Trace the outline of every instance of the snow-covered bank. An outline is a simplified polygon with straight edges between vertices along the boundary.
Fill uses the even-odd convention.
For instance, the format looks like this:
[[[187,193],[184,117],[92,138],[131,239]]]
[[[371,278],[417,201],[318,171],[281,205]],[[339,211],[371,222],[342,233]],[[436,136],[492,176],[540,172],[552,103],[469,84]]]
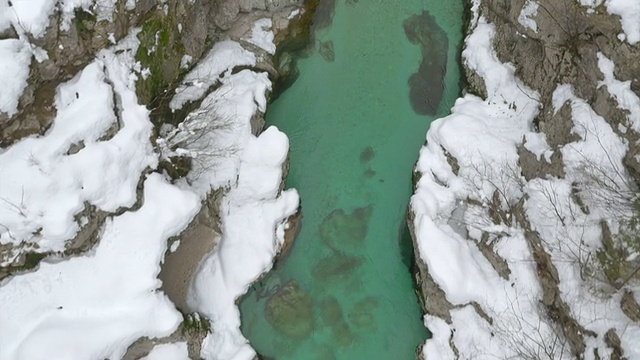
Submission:
[[[4,266],[27,252],[54,253],[30,273],[14,274],[0,285],[0,359],[118,359],[128,355],[129,346],[144,337],[165,342],[184,328],[183,316],[160,290],[161,283],[157,278],[170,240],[189,226],[212,190],[223,189],[222,205],[216,210],[222,231],[220,245],[206,256],[194,285],[191,304],[211,321],[209,336],[201,352],[206,359],[251,359],[254,354],[239,330],[239,315],[234,303],[259,276],[270,267],[283,242],[286,219],[298,211],[299,199],[295,190],[282,191],[283,174],[288,152],[288,138],[274,127],[255,137],[251,122],[264,114],[271,83],[266,73],[245,69],[232,74],[232,68],[256,64],[256,56],[242,47],[240,42],[229,40],[218,43],[176,92],[176,109],[188,102],[203,100],[179,125],[154,130],[149,112],[136,96],[136,82],[151,73],[136,60],[139,28],[117,44],[102,51],[72,79],[57,86],[55,102],[56,117],[45,135],[28,137],[0,151],[0,248]],[[75,237],[91,220],[80,213],[93,206],[107,216],[106,224],[95,232],[96,244],[90,251],[70,257],[61,256]],[[148,356],[153,359],[174,359],[191,353],[189,341],[157,346]],[[171,179],[158,164],[180,157],[191,159],[191,171],[183,178]],[[252,42],[267,48],[275,47],[264,20]],[[7,98],[0,91],[0,103],[8,109],[16,104],[17,98]],[[18,81],[22,72],[16,71]]]
[[[251,140],[247,145],[240,169],[237,187],[231,188],[222,207],[223,215],[222,237],[215,253],[204,261],[199,272],[194,280],[190,302],[192,307],[205,315],[212,323],[212,331],[203,344],[202,357],[209,359],[252,359],[256,354],[240,332],[240,314],[235,302],[259,276],[270,269],[274,258],[283,244],[285,227],[284,221],[297,211],[299,200],[296,190],[286,190],[279,198],[277,195],[282,177],[282,166],[287,157],[288,143],[286,136],[274,128],[269,128],[259,138]]]
[[[206,149],[227,149],[222,153],[212,154],[208,160],[197,161],[191,174],[181,186],[198,190],[203,196],[211,188],[226,186],[228,190],[221,207],[221,238],[216,250],[204,260],[194,280],[188,301],[190,306],[211,320],[212,332],[205,340],[201,355],[207,359],[251,359],[256,355],[240,331],[240,315],[235,302],[261,274],[269,270],[284,241],[285,220],[298,211],[299,197],[294,189],[280,193],[283,176],[282,171],[288,156],[288,137],[274,127],[270,127],[257,137],[252,135],[251,119],[257,111],[266,111],[266,91],[272,86],[266,74],[243,70],[234,75],[228,72],[235,66],[251,60],[245,51],[233,61],[221,57],[228,56],[229,50],[240,46],[234,42],[227,42],[215,47],[203,63],[194,70],[202,83],[207,84],[220,80],[221,86],[205,98],[198,109],[168,136],[172,139],[189,144],[187,151],[195,151],[194,157],[207,156]],[[180,140],[206,125],[201,122],[213,118],[226,124],[192,142]],[[191,89],[202,85],[178,87],[175,98],[176,104],[183,101],[185,94],[196,94]]]
[[[2,311],[0,315],[0,354],[3,359],[76,359],[121,358],[130,344],[141,336],[158,337],[170,335],[183,319],[163,293],[156,291],[160,284],[156,277],[166,248],[166,239],[177,234],[184,229],[198,210],[200,200],[192,193],[181,190],[169,184],[159,174],[152,174],[145,182],[144,204],[137,212],[129,212],[115,218],[105,226],[99,245],[92,254],[54,263],[42,263],[36,272],[15,277],[0,288]]]
[[[145,107],[138,104],[135,92],[135,83],[131,73],[135,60],[129,55],[137,49],[134,33],[118,46],[100,53],[98,58],[73,79],[58,88],[55,101],[57,115],[52,127],[45,136],[29,138],[3,151],[0,155],[0,198],[4,204],[0,208],[0,243],[13,245],[15,249],[13,256],[5,256],[0,266],[4,266],[25,250],[38,252],[63,251],[79,230],[89,220],[75,217],[84,209],[86,203],[108,212],[133,206],[136,201],[136,189],[142,171],[157,164],[157,158],[149,141],[152,127]],[[116,56],[115,51],[125,51],[124,55]],[[114,103],[115,98],[120,100],[119,104]]]
[[[421,348],[424,359],[500,359],[621,358],[640,359],[640,323],[620,304],[626,292],[640,300],[640,284],[633,278],[617,287],[606,278],[608,269],[601,261],[609,229],[615,234],[627,219],[637,216],[633,211],[636,187],[623,159],[633,145],[624,135],[635,131],[639,99],[627,83],[615,80],[611,63],[602,53],[598,53],[602,82],[590,86],[605,86],[620,108],[629,109],[627,120],[616,129],[585,100],[578,97],[571,84],[555,83],[552,96],[543,98],[514,75],[522,69],[500,62],[492,46],[497,28],[485,18],[480,1],[475,1],[472,29],[462,55],[465,66],[481,79],[486,91],[486,100],[469,94],[457,101],[450,116],[433,122],[415,169],[420,175],[411,204],[418,260],[421,264],[423,281],[433,281],[433,289],[426,289],[426,325],[435,335]],[[567,135],[558,145],[562,121],[567,121]],[[527,21],[523,26],[534,32],[546,30]],[[629,246],[630,257],[619,261],[633,261],[637,250]],[[554,121],[540,124],[542,111]]]

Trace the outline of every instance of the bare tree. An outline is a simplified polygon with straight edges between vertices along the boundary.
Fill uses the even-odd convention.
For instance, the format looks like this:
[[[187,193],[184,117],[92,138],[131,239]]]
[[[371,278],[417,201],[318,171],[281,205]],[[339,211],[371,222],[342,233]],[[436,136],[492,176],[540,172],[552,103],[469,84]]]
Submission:
[[[229,144],[224,141],[233,130],[236,122],[232,116],[221,115],[218,102],[213,96],[209,96],[202,103],[199,109],[188,114],[184,120],[176,127],[161,133],[157,143],[162,159],[175,164],[181,160],[186,160],[188,164],[189,177],[194,180],[211,169],[223,158],[234,156],[237,152],[236,144]]]

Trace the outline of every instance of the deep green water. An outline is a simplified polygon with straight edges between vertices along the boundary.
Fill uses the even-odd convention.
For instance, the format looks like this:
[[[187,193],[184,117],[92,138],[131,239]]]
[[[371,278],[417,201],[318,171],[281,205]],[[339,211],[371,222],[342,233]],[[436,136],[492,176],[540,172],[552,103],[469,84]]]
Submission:
[[[267,125],[275,125],[289,135],[291,168],[287,186],[297,188],[302,198],[303,216],[302,229],[289,256],[282,260],[266,278],[253,287],[241,303],[242,330],[256,350],[267,358],[304,360],[309,359],[390,359],[415,359],[415,348],[427,338],[409,267],[411,254],[404,221],[411,190],[412,170],[430,122],[448,113],[459,93],[460,70],[457,63],[457,54],[462,37],[463,0],[339,0],[332,25],[316,33],[317,42],[333,41],[333,53],[322,56],[317,52],[298,62],[300,77],[268,108]],[[410,102],[408,79],[420,68],[423,53],[420,46],[409,42],[402,23],[412,16],[421,14],[427,9],[449,38],[444,80],[432,69],[437,59],[428,58],[423,67],[434,75],[421,74],[436,87],[444,85],[442,101],[435,104],[437,115],[417,115]],[[424,52],[442,48],[431,43]],[[426,94],[434,94],[433,87]]]

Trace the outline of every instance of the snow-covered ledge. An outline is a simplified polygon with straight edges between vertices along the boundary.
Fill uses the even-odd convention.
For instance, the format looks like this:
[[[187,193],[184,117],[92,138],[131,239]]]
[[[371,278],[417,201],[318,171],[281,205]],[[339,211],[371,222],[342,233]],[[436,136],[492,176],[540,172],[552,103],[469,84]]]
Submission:
[[[0,359],[121,359],[134,341],[143,337],[162,338],[174,333],[182,321],[182,315],[162,292],[157,278],[169,238],[179,235],[190,223],[211,191],[222,188],[226,191],[220,208],[222,236],[217,247],[203,261],[192,287],[189,304],[211,321],[211,332],[203,344],[200,355],[207,359],[252,359],[255,353],[239,330],[240,320],[236,301],[272,264],[274,258],[283,245],[286,219],[295,214],[300,204],[296,190],[281,191],[288,146],[288,137],[273,126],[258,136],[252,135],[251,118],[266,111],[266,94],[272,88],[267,74],[246,69],[232,74],[235,66],[256,65],[256,56],[232,40],[218,43],[200,65],[194,69],[196,81],[186,80],[172,103],[177,109],[187,101],[201,101],[200,106],[177,127],[161,129],[156,149],[150,143],[151,125],[148,111],[137,101],[134,82],[144,72],[134,58],[138,44],[135,30],[128,38],[104,51],[75,78],[60,86],[56,102],[58,115],[48,136],[23,140],[0,154],[3,169],[25,169],[34,172],[19,198],[15,199],[17,186],[28,179],[16,178],[17,184],[0,186],[0,196],[16,201],[18,207],[36,208],[48,217],[38,217],[36,212],[10,217],[17,219],[10,229],[2,228],[3,243],[20,236],[29,237],[38,226],[25,221],[32,215],[46,226],[37,233],[42,238],[57,235],[41,245],[57,251],[78,229],[73,217],[85,200],[109,211],[119,208],[123,213],[108,220],[97,245],[91,252],[73,258],[44,261],[34,272],[14,276],[0,286]],[[186,155],[195,158],[194,167],[186,178],[172,182],[166,175],[154,171],[159,161],[167,157]],[[186,357],[187,346],[178,343],[157,347],[148,357],[157,359],[163,356]],[[264,20],[257,29],[261,36],[252,37],[254,45],[271,50],[273,36],[265,36],[267,24]],[[144,175],[140,209],[126,211],[136,199],[136,186],[143,172],[150,170],[152,174]],[[111,139],[99,139],[115,121],[122,121],[122,125]],[[74,152],[66,151],[77,142],[83,143]],[[207,95],[207,88],[215,83],[219,87]],[[66,202],[50,201],[64,195]],[[118,104],[113,104],[113,91],[117,94]]]
[[[485,100],[471,94],[457,100],[451,115],[432,123],[415,169],[419,175],[411,205],[413,231],[419,265],[434,286],[426,291],[426,301],[439,300],[426,306],[434,310],[423,319],[434,335],[421,349],[423,359],[570,358],[581,351],[585,358],[593,358],[596,351],[601,358],[611,358],[615,351],[622,351],[627,358],[640,358],[640,325],[629,320],[619,304],[623,293],[585,275],[585,267],[593,265],[595,250],[601,247],[601,221],[614,225],[611,207],[597,200],[597,188],[586,188],[578,201],[573,191],[574,183],[583,184],[589,168],[596,168],[608,174],[615,174],[620,187],[629,181],[622,160],[628,149],[625,141],[583,100],[575,96],[570,85],[558,85],[553,95],[553,111],[557,113],[565,104],[571,108],[574,139],[559,149],[550,148],[544,134],[536,131],[533,122],[541,105],[538,94],[516,78],[514,65],[501,63],[491,47],[496,28],[477,13],[479,1],[475,1],[472,33],[467,37],[462,55],[465,66],[485,82],[487,96]],[[525,180],[521,153],[526,152],[539,162],[551,163],[555,151],[562,151],[564,176],[542,176]],[[622,107],[629,109],[632,122],[640,101],[628,88],[628,84],[612,80],[612,65],[599,54],[600,70]],[[639,287],[629,286],[631,293],[640,296]],[[581,210],[581,201],[587,204],[589,211]]]

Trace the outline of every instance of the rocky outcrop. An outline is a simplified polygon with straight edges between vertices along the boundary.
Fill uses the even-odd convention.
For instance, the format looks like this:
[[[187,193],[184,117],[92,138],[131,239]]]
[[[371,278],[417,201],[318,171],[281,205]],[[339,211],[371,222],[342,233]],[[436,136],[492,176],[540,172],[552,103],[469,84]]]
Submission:
[[[600,86],[603,76],[599,68],[597,54],[601,53],[616,64],[614,75],[621,81],[630,81],[632,90],[640,97],[640,65],[636,60],[640,54],[640,48],[617,38],[622,31],[618,19],[604,11],[590,11],[577,2],[571,1],[540,0],[538,10],[535,16],[537,32],[523,25],[517,20],[526,1],[487,0],[481,2],[481,13],[496,26],[496,34],[493,43],[496,53],[502,62],[514,64],[516,71],[516,76],[528,86],[540,93],[543,110],[536,121],[540,131],[546,135],[551,144],[558,146],[571,142],[577,136],[569,131],[572,123],[565,107],[559,114],[554,112],[551,100],[553,92],[558,84],[572,84],[577,96],[594,105],[594,110],[612,124],[612,129],[633,142],[639,137],[635,132],[620,132],[618,124],[628,125],[627,113],[620,109],[605,86]]]
[[[85,66],[94,59],[97,52],[127,35],[131,28],[138,26],[153,8],[159,6],[155,0],[143,0],[137,2],[134,10],[125,9],[125,1],[117,1],[113,10],[117,15],[113,17],[113,21],[99,20],[92,9],[76,8],[71,25],[66,30],[62,30],[63,12],[55,12],[49,19],[49,24],[46,31],[42,37],[34,37],[24,34],[32,45],[47,52],[44,59],[32,60],[28,84],[20,99],[19,113],[10,118],[5,114],[0,114],[0,146],[5,147],[28,135],[44,133],[51,124],[55,115],[53,100],[57,86],[73,77]],[[11,31],[6,37],[17,37],[17,32]]]
[[[37,61],[32,59],[28,84],[20,99],[18,113],[11,117],[0,112],[0,147],[6,147],[26,136],[44,133],[50,126],[55,115],[53,100],[57,86],[75,76],[79,70],[95,59],[98,52],[123,38],[135,27],[142,27],[138,37],[141,43],[137,56],[141,63],[141,69],[149,69],[150,77],[142,76],[138,84],[138,93],[141,103],[147,103],[152,110],[165,99],[162,94],[171,93],[170,89],[189,68],[183,61],[188,57],[191,65],[197,63],[209,45],[226,36],[226,31],[231,29],[248,16],[269,16],[286,7],[299,4],[300,0],[216,0],[203,2],[144,0],[136,1],[134,9],[127,8],[125,0],[118,0],[111,12],[112,20],[98,18],[93,7],[76,9],[71,24],[68,28],[62,26],[64,13],[54,12],[44,35],[36,38],[24,33],[33,47],[41,49],[47,54]],[[285,29],[288,24],[287,14],[281,17],[275,28]],[[15,38],[19,34],[12,29],[0,34],[0,38]]]

